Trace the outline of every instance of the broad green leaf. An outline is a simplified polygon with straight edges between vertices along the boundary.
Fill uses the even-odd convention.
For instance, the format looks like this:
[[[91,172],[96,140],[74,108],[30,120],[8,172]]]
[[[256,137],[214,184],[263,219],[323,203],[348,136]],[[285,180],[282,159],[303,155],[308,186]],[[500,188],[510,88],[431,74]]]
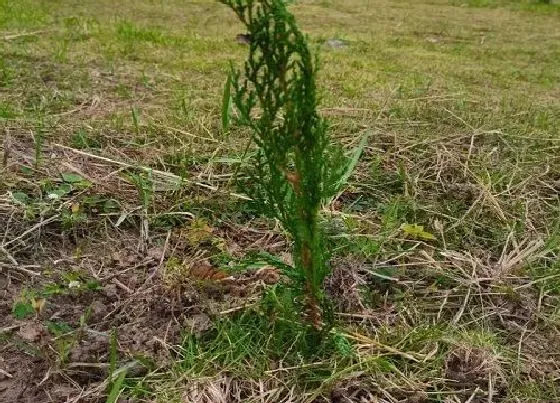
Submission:
[[[73,190],[73,186],[68,183],[61,183],[57,188],[52,190],[49,194],[49,198],[53,199],[57,199],[63,196],[72,192]],[[50,196],[53,195],[55,196]]]
[[[52,321],[48,321],[47,324],[47,328],[50,333],[55,336],[60,336],[71,332],[74,330],[68,323],[64,322]]]
[[[26,193],[20,192],[13,192],[12,194],[12,198],[16,201],[25,204],[29,201],[29,197]]]
[[[22,302],[17,302],[13,305],[12,309],[12,313],[15,318],[19,320],[23,319],[35,313],[35,309],[33,307],[30,303]]]
[[[77,183],[85,181],[84,178],[79,175],[72,173],[62,173],[61,175],[62,179],[64,182],[72,184],[73,183]]]

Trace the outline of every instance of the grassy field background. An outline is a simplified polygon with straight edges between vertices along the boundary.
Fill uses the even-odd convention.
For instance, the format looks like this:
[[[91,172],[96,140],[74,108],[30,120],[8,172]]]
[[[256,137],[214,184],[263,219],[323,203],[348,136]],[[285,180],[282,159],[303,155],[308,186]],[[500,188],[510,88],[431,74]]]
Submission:
[[[248,49],[234,40],[241,29],[229,9],[213,1],[0,0],[0,135],[3,159],[0,175],[0,401],[104,401],[111,391],[134,401],[213,402],[409,402],[559,401],[560,383],[560,199],[560,5],[525,1],[489,0],[301,0],[290,6],[321,60],[322,113],[329,118],[334,135],[350,151],[366,131],[372,132],[362,160],[343,194],[325,210],[334,272],[327,286],[334,302],[338,324],[325,347],[312,353],[300,327],[273,325],[258,302],[263,290],[283,280],[255,252],[264,252],[289,263],[289,243],[280,227],[258,216],[233,182],[248,143],[248,134],[234,127],[229,135],[221,133],[221,97],[230,62],[240,65]],[[341,40],[343,47],[332,47],[332,39]]]

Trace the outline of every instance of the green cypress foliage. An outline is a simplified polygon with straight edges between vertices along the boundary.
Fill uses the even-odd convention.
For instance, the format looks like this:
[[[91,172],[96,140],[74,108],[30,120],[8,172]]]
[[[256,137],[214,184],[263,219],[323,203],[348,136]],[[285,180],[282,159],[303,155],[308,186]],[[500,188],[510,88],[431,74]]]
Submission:
[[[303,295],[304,318],[317,329],[323,326],[322,312],[325,300],[322,288],[323,281],[328,272],[325,255],[320,213],[323,203],[328,200],[338,191],[340,180],[345,174],[346,165],[339,150],[331,146],[326,122],[317,112],[317,92],[316,85],[317,63],[310,51],[305,37],[298,28],[294,17],[287,9],[284,0],[219,0],[234,11],[247,30],[250,38],[248,55],[243,72],[233,69],[230,79],[233,104],[238,112],[237,123],[249,128],[258,150],[252,165],[253,187],[250,196],[258,201],[269,215],[279,220],[292,237],[295,272],[291,277],[297,279],[296,289]]]

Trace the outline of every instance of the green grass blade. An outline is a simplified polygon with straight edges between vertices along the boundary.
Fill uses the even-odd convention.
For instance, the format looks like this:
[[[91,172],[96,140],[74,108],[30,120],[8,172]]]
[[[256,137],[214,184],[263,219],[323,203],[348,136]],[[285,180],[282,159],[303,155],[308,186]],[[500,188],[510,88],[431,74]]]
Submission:
[[[228,74],[227,80],[224,88],[222,102],[222,129],[223,133],[228,133],[230,125],[232,112],[231,82],[232,84],[231,74]]]
[[[136,107],[132,107],[131,110],[132,119],[136,134],[138,135],[140,131],[139,114],[139,112],[137,108]]]
[[[107,398],[106,403],[116,403],[121,391],[121,388],[125,378],[126,378],[127,371],[123,370],[119,375],[117,379],[114,382],[110,392]]]
[[[371,134],[371,130],[367,130],[361,138],[359,143],[353,151],[351,156],[344,170],[341,175],[336,182],[335,188],[339,193],[343,187],[347,182],[352,174],[359,160],[368,141]]]
[[[109,388],[112,388],[112,382],[113,376],[116,370],[117,364],[117,333],[116,329],[113,329],[110,340],[109,363]]]

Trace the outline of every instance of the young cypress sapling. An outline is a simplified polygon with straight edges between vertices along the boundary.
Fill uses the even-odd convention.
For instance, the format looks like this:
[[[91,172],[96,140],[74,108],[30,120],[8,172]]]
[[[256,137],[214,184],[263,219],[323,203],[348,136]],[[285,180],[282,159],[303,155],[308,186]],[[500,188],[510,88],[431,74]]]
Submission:
[[[288,11],[284,0],[219,0],[230,7],[245,26],[250,37],[248,58],[245,63],[243,74],[234,68],[227,82],[231,87],[231,98],[236,109],[238,124],[249,128],[257,148],[252,167],[253,188],[250,196],[257,201],[270,216],[279,220],[292,237],[293,245],[294,272],[289,274],[296,282],[296,288],[303,297],[304,318],[317,329],[323,327],[323,309],[325,301],[323,290],[323,281],[328,272],[320,213],[323,204],[335,195],[356,162],[343,156],[340,148],[332,146],[325,120],[317,112],[317,62],[310,52],[305,36],[298,28],[294,16]]]

